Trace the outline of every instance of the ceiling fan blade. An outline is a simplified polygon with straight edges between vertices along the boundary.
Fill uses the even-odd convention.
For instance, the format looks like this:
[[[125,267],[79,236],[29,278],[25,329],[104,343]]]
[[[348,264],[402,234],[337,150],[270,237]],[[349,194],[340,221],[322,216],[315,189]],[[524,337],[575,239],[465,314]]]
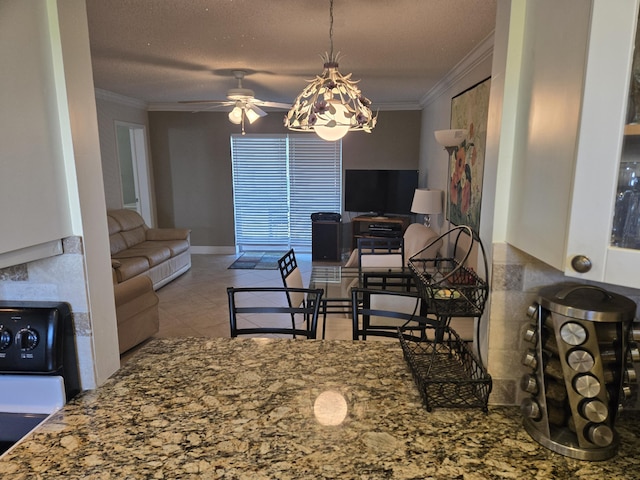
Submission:
[[[194,100],[190,101],[180,101],[177,103],[186,104],[209,104],[230,105],[234,105],[235,103],[234,101],[224,100]]]
[[[248,105],[247,103],[247,107],[255,112],[259,117],[263,117],[267,115],[267,113],[257,106],[255,103],[251,102]]]
[[[292,105],[290,104],[275,102],[256,100],[255,99],[254,103],[264,107],[270,108],[285,109],[287,110],[291,108]]]

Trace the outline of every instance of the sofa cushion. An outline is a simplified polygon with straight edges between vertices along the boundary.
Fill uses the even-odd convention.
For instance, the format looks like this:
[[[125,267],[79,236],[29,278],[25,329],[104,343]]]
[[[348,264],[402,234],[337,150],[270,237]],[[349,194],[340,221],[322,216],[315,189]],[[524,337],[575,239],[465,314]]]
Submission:
[[[121,233],[126,243],[129,248],[136,246],[146,241],[146,236],[144,227],[140,226],[129,230],[123,230]]]
[[[110,249],[110,253],[112,256],[117,254],[127,249],[128,247],[126,242],[124,238],[121,233],[116,233],[109,236]]]
[[[120,232],[122,229],[120,225],[115,218],[109,215],[107,217],[108,225],[108,229],[109,235],[112,235]]]
[[[136,276],[149,270],[149,261],[144,257],[123,257],[117,259],[120,264],[117,268],[114,268],[118,282],[122,282]]]
[[[155,241],[150,246],[148,242],[143,243],[119,253],[112,257],[119,260],[124,258],[139,257],[144,257],[148,262],[149,267],[152,267],[165,261],[171,257],[171,252],[169,248],[159,245],[155,245]]]
[[[169,249],[171,253],[171,257],[174,257],[188,250],[190,246],[189,240],[168,240],[166,241],[159,241],[147,242],[153,244],[157,246],[161,246],[165,247]]]
[[[107,215],[116,221],[120,226],[121,230],[130,230],[134,229],[138,227],[144,226],[144,219],[136,212],[132,210],[124,209],[118,210],[108,210]]]

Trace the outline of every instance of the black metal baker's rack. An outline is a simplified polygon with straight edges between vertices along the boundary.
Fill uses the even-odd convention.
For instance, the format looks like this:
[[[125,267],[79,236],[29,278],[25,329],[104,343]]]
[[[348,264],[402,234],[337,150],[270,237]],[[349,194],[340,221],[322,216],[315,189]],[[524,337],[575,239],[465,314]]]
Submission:
[[[418,342],[407,341],[400,335],[403,351],[428,411],[437,406],[448,408],[479,407],[487,411],[488,397],[492,387],[491,378],[482,362],[479,347],[477,358],[467,345],[449,325],[453,317],[477,317],[477,338],[479,338],[480,322],[488,295],[488,284],[486,278],[488,270],[484,247],[478,236],[467,226],[456,226],[438,237],[409,259],[408,265],[425,305],[426,313],[437,317],[437,321],[433,334]],[[424,252],[431,251],[431,247],[441,242],[450,245],[451,254],[445,257],[425,258]],[[468,264],[469,258],[477,243],[478,253],[482,255],[483,276]]]

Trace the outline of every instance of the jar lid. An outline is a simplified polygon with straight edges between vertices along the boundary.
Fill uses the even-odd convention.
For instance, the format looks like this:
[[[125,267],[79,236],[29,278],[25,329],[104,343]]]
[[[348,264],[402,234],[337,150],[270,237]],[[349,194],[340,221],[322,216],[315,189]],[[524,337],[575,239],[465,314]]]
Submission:
[[[608,291],[595,285],[577,284],[559,284],[550,287],[546,287],[540,290],[538,302],[543,308],[568,317],[598,322],[620,322],[631,321],[635,317],[636,303],[627,297]]]

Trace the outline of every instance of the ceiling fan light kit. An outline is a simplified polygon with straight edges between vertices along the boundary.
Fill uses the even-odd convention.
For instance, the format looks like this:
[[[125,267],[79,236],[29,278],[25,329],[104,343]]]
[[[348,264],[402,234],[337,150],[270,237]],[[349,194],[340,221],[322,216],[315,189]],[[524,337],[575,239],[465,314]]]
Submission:
[[[334,141],[344,137],[348,131],[364,131],[370,134],[377,121],[377,116],[371,111],[371,101],[363,96],[357,85],[358,81],[351,81],[351,72],[344,77],[338,70],[338,62],[339,54],[333,55],[333,0],[330,0],[330,53],[325,53],[322,57],[324,61],[324,69],[321,75],[312,80],[295,100],[293,106],[285,116],[284,123],[288,129],[296,131],[312,131],[325,140]]]
[[[241,125],[241,133],[245,135],[245,121],[253,123],[258,119],[268,114],[257,105],[273,108],[282,109],[289,109],[290,105],[281,103],[265,101],[255,98],[254,91],[243,87],[242,81],[247,72],[243,70],[235,70],[232,72],[238,83],[238,87],[227,90],[227,100],[206,100],[184,101],[179,103],[192,104],[212,104],[214,109],[216,105],[225,107],[228,106],[234,106],[228,115],[229,121],[234,124]]]

